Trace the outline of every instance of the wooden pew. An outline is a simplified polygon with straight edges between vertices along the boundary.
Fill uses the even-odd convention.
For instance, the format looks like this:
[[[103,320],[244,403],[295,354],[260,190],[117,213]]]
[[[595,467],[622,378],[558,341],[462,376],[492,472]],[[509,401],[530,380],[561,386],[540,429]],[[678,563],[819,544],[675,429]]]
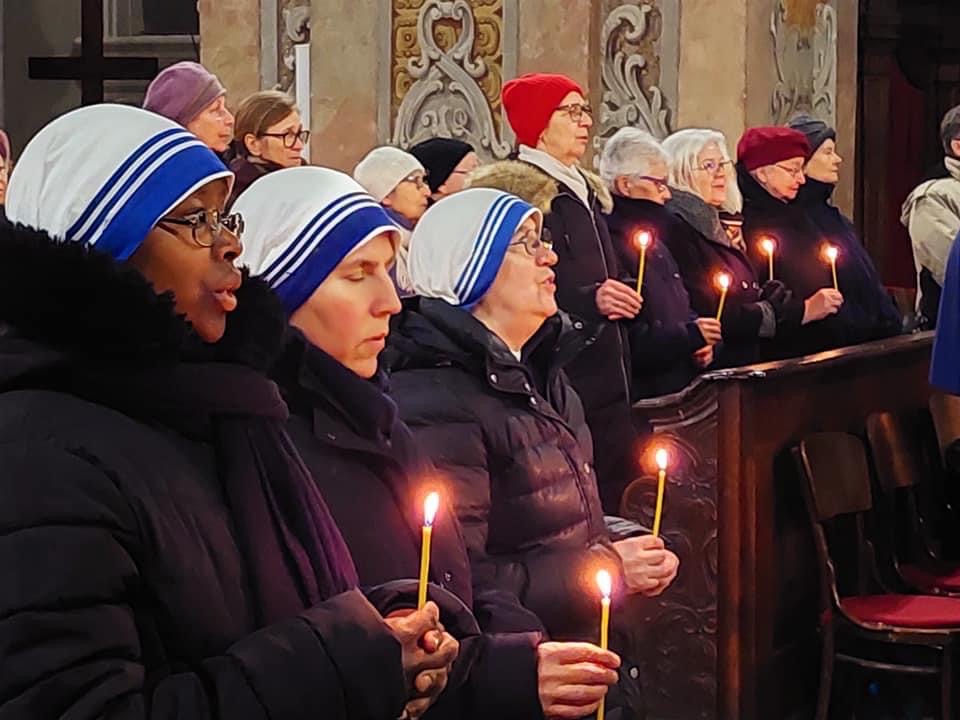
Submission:
[[[668,719],[765,720],[812,717],[816,696],[819,659],[817,573],[814,547],[798,481],[788,456],[789,448],[810,432],[838,430],[862,434],[864,421],[869,412],[926,407],[930,391],[927,380],[933,333],[921,333],[796,359],[709,373],[678,394],[637,403],[635,410],[654,425],[654,439],[642,451],[648,471],[629,487],[623,498],[622,513],[647,524],[652,521],[656,473],[651,458],[654,446],[664,445],[671,450],[672,463],[667,485],[663,523],[664,538],[682,559],[677,582],[661,598],[632,600],[622,612],[635,658],[640,661],[650,717]]]

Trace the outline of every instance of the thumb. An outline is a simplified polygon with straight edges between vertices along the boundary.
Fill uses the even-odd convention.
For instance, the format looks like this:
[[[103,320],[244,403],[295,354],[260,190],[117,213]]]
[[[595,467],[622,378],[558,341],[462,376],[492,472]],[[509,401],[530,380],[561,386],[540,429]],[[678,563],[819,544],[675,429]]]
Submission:
[[[428,631],[437,628],[439,624],[439,607],[432,601],[428,601],[423,608],[409,615],[406,619],[409,623],[408,627],[412,633],[418,636],[422,635]]]

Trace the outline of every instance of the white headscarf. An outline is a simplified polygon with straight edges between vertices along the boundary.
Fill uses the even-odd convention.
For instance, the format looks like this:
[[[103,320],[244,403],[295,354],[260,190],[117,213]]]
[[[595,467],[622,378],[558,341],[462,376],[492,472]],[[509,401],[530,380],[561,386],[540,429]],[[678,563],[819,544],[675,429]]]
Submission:
[[[8,219],[45,231],[56,239],[86,244],[121,261],[129,259],[159,220],[200,187],[220,178],[227,178],[232,187],[233,176],[214,153],[193,135],[174,122],[144,110],[120,105],[102,104],[74,110],[48,124],[28,144],[15,167],[6,196],[6,212]]]
[[[251,186],[236,200],[231,210],[242,215],[245,223],[244,249],[239,262],[248,266],[252,274],[262,276],[279,296],[289,315],[297,310],[346,256],[381,233],[390,232],[395,246],[399,241],[399,231],[381,206],[355,181],[347,175],[331,169],[305,166],[281,170],[264,176]]]
[[[509,193],[487,188],[471,188],[443,198],[427,210],[414,229],[410,243],[409,270],[415,294],[444,300],[455,306],[470,306],[478,302],[489,289],[499,270],[513,235],[528,217],[533,217],[542,225],[542,214],[538,209]]]

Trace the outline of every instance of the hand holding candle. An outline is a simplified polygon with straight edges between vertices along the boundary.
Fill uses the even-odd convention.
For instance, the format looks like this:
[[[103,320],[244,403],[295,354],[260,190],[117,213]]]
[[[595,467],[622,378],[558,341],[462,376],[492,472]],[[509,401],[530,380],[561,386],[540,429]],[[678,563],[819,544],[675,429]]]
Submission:
[[[438,492],[430,492],[426,497],[424,503],[424,524],[422,530],[422,542],[420,570],[418,588],[418,609],[422,609],[426,603],[428,579],[430,562],[430,554],[433,522],[439,507],[440,498]]]
[[[612,580],[608,570],[599,570],[596,576],[597,585],[601,593],[601,613],[600,636],[600,647],[605,651],[608,647],[609,622],[610,608],[610,599],[612,592]],[[597,720],[604,720],[605,710],[605,701],[601,700],[596,716]]]
[[[760,246],[763,252],[767,255],[768,261],[768,277],[769,281],[774,281],[774,256],[776,248],[776,243],[770,237],[766,237],[761,240]]]
[[[716,316],[716,320],[720,321],[722,316],[726,298],[732,279],[729,274],[721,272],[715,276],[715,281],[720,290],[720,298]]]
[[[636,290],[639,296],[641,293],[645,269],[645,264],[646,252],[651,240],[651,233],[647,231],[641,231],[637,236],[637,245],[639,249],[639,266]]]
[[[666,476],[666,472],[669,460],[668,452],[663,448],[661,448],[656,451],[655,457],[658,468],[658,481],[656,502],[652,535],[658,538],[660,530],[664,497]]]
[[[839,291],[837,272],[836,265],[839,252],[835,246],[827,245],[824,251],[824,254],[831,266],[833,285],[835,290]]]

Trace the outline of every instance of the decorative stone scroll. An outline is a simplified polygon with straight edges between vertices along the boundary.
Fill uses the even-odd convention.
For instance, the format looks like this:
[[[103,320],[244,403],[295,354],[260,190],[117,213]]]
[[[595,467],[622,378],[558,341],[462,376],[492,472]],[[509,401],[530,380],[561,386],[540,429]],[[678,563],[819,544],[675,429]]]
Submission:
[[[664,76],[677,76],[677,62],[674,56],[678,39],[674,35],[679,22],[676,2],[662,2],[657,5],[649,0],[641,3],[615,4],[604,17],[601,33],[601,48],[602,54],[601,81],[602,93],[597,117],[598,127],[594,136],[594,166],[598,165],[603,145],[619,129],[626,126],[639,127],[660,138],[666,137],[671,131],[671,103],[659,84]]]
[[[311,0],[260,0],[260,19],[261,53],[260,86],[264,89],[278,88],[292,93],[295,80],[295,45],[310,42]]]
[[[505,57],[511,54],[505,29],[505,15],[516,16],[515,0],[394,0],[392,4],[391,67],[391,142],[401,147],[408,147],[424,139],[438,136],[458,138],[472,144],[485,159],[506,158],[512,149],[500,103]]]
[[[796,112],[807,112],[831,124],[836,125],[837,18],[835,10],[830,3],[816,0],[777,0],[771,22],[777,79],[771,103],[772,123],[785,124]]]

